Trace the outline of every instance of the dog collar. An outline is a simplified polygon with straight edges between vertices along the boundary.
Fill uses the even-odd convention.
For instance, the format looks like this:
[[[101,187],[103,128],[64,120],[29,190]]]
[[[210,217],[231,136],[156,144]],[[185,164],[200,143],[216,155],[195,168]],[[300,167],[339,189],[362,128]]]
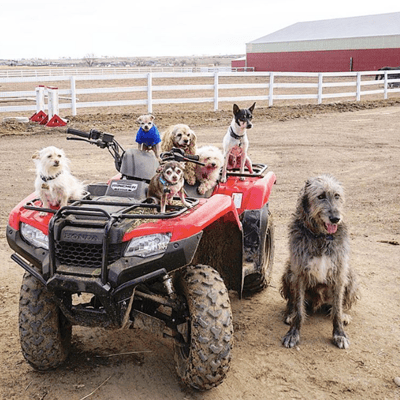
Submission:
[[[161,183],[165,186],[173,186],[177,184],[179,182],[173,183],[169,182],[165,180],[161,175],[159,179]]]
[[[237,140],[241,140],[244,136],[245,135],[237,135],[233,130],[231,126],[230,129],[230,136]]]
[[[55,179],[63,172],[61,171],[56,174],[57,175],[51,176],[46,176],[48,177],[41,175],[40,176],[41,180],[45,182],[47,182]]]

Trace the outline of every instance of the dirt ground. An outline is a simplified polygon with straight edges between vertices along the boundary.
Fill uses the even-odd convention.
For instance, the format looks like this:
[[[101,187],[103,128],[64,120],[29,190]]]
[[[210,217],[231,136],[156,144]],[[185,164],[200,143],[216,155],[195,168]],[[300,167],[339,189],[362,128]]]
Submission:
[[[333,105],[256,108],[253,129],[249,130],[250,154],[253,162],[267,163],[278,177],[271,195],[270,204],[275,223],[275,260],[271,286],[260,294],[240,300],[233,292],[231,298],[234,319],[235,339],[231,368],[225,381],[218,387],[206,393],[200,393],[183,386],[176,375],[171,343],[136,330],[112,331],[74,327],[72,352],[65,365],[56,370],[44,373],[34,371],[24,360],[20,351],[18,328],[18,307],[19,289],[23,271],[10,259],[11,251],[6,243],[5,232],[8,215],[13,206],[33,191],[34,171],[31,156],[34,151],[50,144],[63,147],[70,159],[73,174],[87,182],[104,181],[115,173],[111,156],[106,151],[77,142],[66,140],[65,128],[46,128],[36,125],[0,124],[0,169],[1,173],[0,254],[2,261],[0,274],[0,398],[45,400],[122,399],[183,399],[187,400],[248,399],[400,399],[400,388],[394,382],[394,378],[400,376],[400,222],[400,101],[393,100],[384,102],[338,103]],[[359,275],[362,298],[351,312],[354,321],[346,328],[351,342],[349,350],[340,350],[331,344],[332,322],[325,316],[310,316],[302,328],[300,346],[290,350],[281,346],[281,339],[288,329],[282,322],[284,302],[279,293],[279,282],[287,256],[287,227],[300,188],[306,179],[320,173],[332,173],[344,184],[347,197],[347,220],[351,234],[351,263]],[[200,109],[196,112],[185,113],[165,108],[155,116],[161,132],[167,125],[182,122],[189,124],[197,132],[199,144],[212,144],[221,147],[222,138],[231,119],[230,111],[213,112]],[[127,110],[116,114],[114,111],[71,118],[68,126],[82,129],[99,128],[114,134],[123,147],[133,146],[137,115]]]

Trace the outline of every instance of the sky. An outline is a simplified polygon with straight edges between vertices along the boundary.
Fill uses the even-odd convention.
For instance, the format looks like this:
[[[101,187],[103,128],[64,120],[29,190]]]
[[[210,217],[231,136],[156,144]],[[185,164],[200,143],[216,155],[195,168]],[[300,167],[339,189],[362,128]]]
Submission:
[[[97,57],[141,57],[218,55],[245,54],[247,43],[298,22],[400,12],[400,0],[386,0],[378,3],[355,0],[338,0],[328,3],[314,0],[166,0],[65,0],[0,0],[0,59],[36,59],[83,58],[89,55]]]

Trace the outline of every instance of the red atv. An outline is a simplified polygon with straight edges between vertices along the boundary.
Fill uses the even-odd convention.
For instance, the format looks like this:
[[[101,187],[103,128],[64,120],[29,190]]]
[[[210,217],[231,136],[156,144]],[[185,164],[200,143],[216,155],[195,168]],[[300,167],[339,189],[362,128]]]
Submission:
[[[149,201],[146,195],[148,185],[158,166],[158,162],[152,154],[133,149],[124,151],[111,134],[92,130],[88,133],[69,128],[66,132],[75,136],[67,139],[81,140],[109,150],[120,175],[108,182],[88,185],[86,197],[60,209],[42,209],[41,201],[32,194],[18,204],[11,212],[7,229],[7,240],[14,253],[11,258],[26,271],[21,287],[19,325],[22,352],[28,363],[38,370],[54,369],[66,359],[70,348],[72,325],[118,329],[128,326],[140,327],[173,339],[178,374],[186,384],[200,390],[210,389],[221,383],[229,369],[233,339],[232,315],[228,290],[235,290],[238,294],[256,292],[266,287],[270,280],[274,251],[272,218],[269,208],[269,196],[276,179],[273,172],[266,173],[267,165],[253,164],[254,173],[245,173],[245,181],[237,171],[231,171],[225,184],[219,183],[211,193],[199,196],[195,186],[185,186],[191,208],[178,204],[167,206],[165,213],[160,213],[160,207]],[[163,155],[163,159],[197,163],[196,156],[188,156],[176,149]],[[42,211],[49,212],[44,216],[38,215]]]

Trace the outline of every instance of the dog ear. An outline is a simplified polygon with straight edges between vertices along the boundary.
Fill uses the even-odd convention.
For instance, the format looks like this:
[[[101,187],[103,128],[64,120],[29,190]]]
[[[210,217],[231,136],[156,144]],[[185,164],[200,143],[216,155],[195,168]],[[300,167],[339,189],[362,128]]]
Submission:
[[[140,124],[142,123],[142,119],[141,116],[139,116],[136,121],[139,125]]]
[[[241,109],[237,106],[239,105],[234,104],[233,107],[233,114],[236,115],[240,110]]]
[[[35,151],[32,156],[32,159],[39,159],[40,157],[40,153],[39,151]]]
[[[251,107],[249,107],[249,110],[252,114],[255,107],[256,103],[255,101]]]
[[[155,120],[155,118],[151,113],[150,115],[150,120],[153,121]]]

